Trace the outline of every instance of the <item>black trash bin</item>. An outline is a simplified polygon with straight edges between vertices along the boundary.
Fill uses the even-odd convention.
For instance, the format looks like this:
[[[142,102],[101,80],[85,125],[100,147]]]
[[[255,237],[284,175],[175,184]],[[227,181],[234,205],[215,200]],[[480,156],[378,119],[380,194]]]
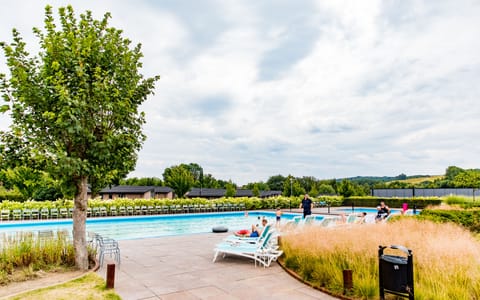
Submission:
[[[390,293],[399,296],[405,297],[410,299],[414,299],[413,276],[413,260],[412,251],[402,246],[393,245],[389,247],[383,246],[379,246],[379,275],[380,299],[385,299],[385,293]],[[395,249],[399,250],[405,253],[407,256],[387,255],[383,253],[386,248]]]

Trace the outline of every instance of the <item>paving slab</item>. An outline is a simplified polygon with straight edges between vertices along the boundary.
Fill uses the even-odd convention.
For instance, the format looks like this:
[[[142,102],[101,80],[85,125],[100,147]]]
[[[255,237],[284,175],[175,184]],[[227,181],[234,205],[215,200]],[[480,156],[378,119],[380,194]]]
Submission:
[[[267,268],[255,266],[253,260],[240,257],[228,256],[224,258],[218,257],[216,263],[212,262],[215,244],[219,243],[228,233],[209,233],[200,234],[119,241],[121,252],[121,264],[115,269],[115,290],[123,300],[170,299],[200,300],[219,299],[264,299],[268,297],[272,299],[337,299],[303,284],[288,274],[276,263]],[[106,277],[106,264],[113,262],[107,258],[104,265],[98,272],[101,276]]]

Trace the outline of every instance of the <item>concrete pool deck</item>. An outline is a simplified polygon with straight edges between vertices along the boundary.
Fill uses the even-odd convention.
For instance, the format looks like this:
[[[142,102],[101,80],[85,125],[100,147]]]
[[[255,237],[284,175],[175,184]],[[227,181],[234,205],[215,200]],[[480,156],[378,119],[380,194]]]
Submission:
[[[321,299],[337,299],[312,288],[298,281],[285,272],[277,263],[273,263],[269,268],[254,267],[253,260],[231,256],[217,258],[217,262],[212,263],[214,246],[230,233],[215,233],[189,235],[144,239],[119,241],[121,252],[121,264],[115,271],[115,290],[123,300],[138,299],[193,299]],[[105,278],[107,258],[106,262],[97,273]]]

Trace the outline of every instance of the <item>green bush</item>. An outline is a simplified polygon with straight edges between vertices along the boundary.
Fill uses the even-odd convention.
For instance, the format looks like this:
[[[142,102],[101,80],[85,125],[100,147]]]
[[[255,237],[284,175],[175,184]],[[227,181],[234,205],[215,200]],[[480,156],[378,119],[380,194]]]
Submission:
[[[26,201],[26,199],[19,191],[15,190],[8,191],[3,188],[1,188],[0,191],[0,201],[14,201],[21,202]]]
[[[331,206],[337,207],[342,206],[343,202],[343,197],[341,196],[320,196],[314,199],[315,202],[324,202]]]
[[[474,232],[480,232],[480,210],[476,209],[445,210],[441,209],[424,209],[417,218],[424,220],[429,220],[440,223],[451,222],[462,225],[463,226]]]
[[[269,198],[247,197],[224,197],[216,199],[194,198],[158,199],[140,199],[118,198],[113,200],[91,199],[88,200],[88,205],[90,208],[101,207],[106,207],[108,212],[112,206],[120,207],[151,206],[156,206],[197,205],[217,205],[222,204],[243,205],[248,210],[274,209],[279,208],[299,208],[303,196],[293,197],[278,196]],[[74,201],[67,199],[60,199],[55,201],[35,201],[31,200],[23,202],[7,201],[0,202],[0,209],[8,209],[12,211],[17,209],[66,208],[74,208]],[[321,196],[316,198],[311,198],[315,202],[325,202],[332,206],[341,206],[344,199],[340,196]]]
[[[446,197],[444,200],[444,202],[450,205],[457,205],[463,208],[469,208],[480,207],[480,201],[472,197],[460,196],[453,195]]]

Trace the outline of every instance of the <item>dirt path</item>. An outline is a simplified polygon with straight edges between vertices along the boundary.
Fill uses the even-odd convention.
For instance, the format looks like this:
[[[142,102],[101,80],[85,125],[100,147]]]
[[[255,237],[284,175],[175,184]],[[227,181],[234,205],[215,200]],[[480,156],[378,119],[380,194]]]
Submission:
[[[71,271],[70,272],[50,273],[45,273],[41,275],[38,278],[22,282],[17,282],[4,286],[0,286],[0,299],[7,299],[12,296],[21,293],[37,289],[54,285],[66,282],[81,276],[89,271]]]

